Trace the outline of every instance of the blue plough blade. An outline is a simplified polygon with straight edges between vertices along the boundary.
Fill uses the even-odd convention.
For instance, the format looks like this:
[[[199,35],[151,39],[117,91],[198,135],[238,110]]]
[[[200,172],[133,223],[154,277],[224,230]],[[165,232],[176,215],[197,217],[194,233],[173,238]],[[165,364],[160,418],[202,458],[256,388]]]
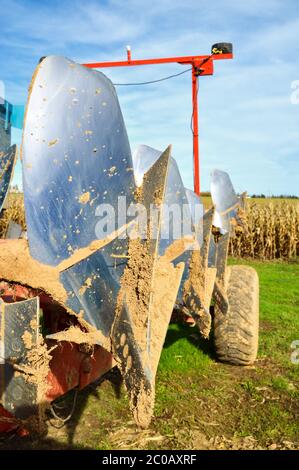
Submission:
[[[237,196],[229,175],[229,174],[223,171],[215,169],[211,174],[211,195],[213,203],[215,206],[215,214],[213,224],[215,227],[219,228],[222,234],[233,232],[232,231],[231,219],[238,219],[238,210],[242,205],[241,199]]]
[[[31,256],[41,263],[52,266],[60,272],[60,283],[67,293],[66,308],[79,315],[79,320],[101,332],[99,343],[112,352],[122,371],[136,422],[147,427],[153,411],[156,370],[173,308],[178,294],[185,263],[172,263],[163,257],[169,244],[161,235],[163,220],[160,206],[171,197],[174,189],[178,193],[175,200],[181,201],[185,194],[179,195],[179,188],[171,187],[172,175],[178,174],[175,162],[170,157],[170,148],[160,155],[146,172],[141,193],[136,190],[131,153],[125,127],[115,91],[109,79],[99,72],[90,70],[62,57],[49,56],[39,64],[31,84],[24,126],[22,153],[23,161],[23,182],[28,239]],[[118,236],[131,224],[123,216],[123,210],[119,203],[119,196],[126,197],[125,210],[133,202],[143,204],[149,217],[151,204],[157,205],[158,221],[155,229],[157,236],[152,238],[148,232],[145,240],[134,240]],[[98,226],[102,215],[101,210],[109,205],[114,211],[116,223],[112,225],[108,219],[106,236],[99,241]]]

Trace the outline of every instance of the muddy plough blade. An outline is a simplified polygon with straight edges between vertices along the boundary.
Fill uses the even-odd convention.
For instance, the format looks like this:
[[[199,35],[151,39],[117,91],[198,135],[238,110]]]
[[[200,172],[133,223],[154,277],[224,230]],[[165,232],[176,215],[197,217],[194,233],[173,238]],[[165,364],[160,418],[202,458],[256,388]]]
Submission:
[[[47,57],[40,64],[34,77],[28,101],[24,132],[23,154],[24,158],[24,185],[25,205],[30,251],[33,257],[43,263],[59,267],[61,283],[67,292],[67,306],[77,314],[82,313],[87,322],[101,331],[108,343],[113,319],[119,279],[124,269],[123,263],[115,262],[114,253],[126,254],[128,239],[115,239],[118,228],[118,197],[123,196],[127,205],[133,200],[134,184],[130,149],[119,105],[111,82],[101,73],[92,71],[61,57]],[[106,207],[112,208],[114,219],[107,223],[107,233],[98,233],[99,216]],[[46,178],[40,178],[43,171],[47,172]],[[36,116],[40,116],[39,123],[36,127]]]
[[[193,250],[190,261],[189,266],[188,276],[184,284],[184,292],[183,296],[184,302],[190,313],[196,322],[202,335],[208,338],[211,327],[211,318],[209,310],[216,273],[216,268],[212,267],[209,267],[209,248],[210,244],[212,223],[214,212],[214,208],[212,208],[203,215],[203,221],[202,242],[199,249]]]
[[[140,191],[136,188],[129,144],[116,95],[110,81],[102,73],[91,71],[61,57],[48,57],[41,62],[34,76],[28,101],[24,128],[23,161],[25,206],[30,252],[34,259],[58,270],[60,282],[67,295],[66,307],[77,316],[87,335],[96,330],[96,342],[113,353],[123,374],[135,420],[142,426],[148,425],[153,409],[155,390],[155,377],[160,355],[181,279],[183,267],[180,263],[175,267],[161,255],[160,244],[161,220],[160,207],[166,196],[166,183],[170,169],[170,149],[166,150],[146,172]],[[133,216],[128,222],[120,212],[119,197],[125,197],[126,208],[132,203],[141,204],[148,214],[146,236],[129,239],[125,231],[135,230]],[[103,234],[99,229],[101,210],[112,208],[114,212],[106,221],[109,229]],[[150,232],[150,205],[156,205],[155,237]],[[67,341],[68,335],[66,330],[56,337]]]
[[[24,172],[23,176],[26,216],[31,255],[39,261],[54,266],[67,259],[78,249],[88,247],[96,238],[98,218],[96,208],[105,204],[112,205],[118,222],[118,196],[126,196],[128,205],[133,200],[134,184],[130,148],[122,116],[115,91],[110,81],[102,73],[90,70],[62,57],[49,56],[40,63],[33,79],[28,99],[24,131],[23,150]],[[110,228],[109,223],[107,236],[119,227]]]
[[[206,338],[209,334],[211,325],[211,317],[209,311],[209,307],[213,290],[214,281],[216,276],[216,265],[212,267],[208,266],[208,257],[211,240],[211,232],[214,210],[212,209],[203,215],[203,206],[199,197],[192,191],[185,188],[183,184],[175,159],[171,158],[168,176],[166,183],[165,202],[162,212],[162,224],[161,237],[159,245],[160,254],[170,256],[173,263],[183,262],[185,267],[176,301],[177,306],[194,319],[200,331]],[[134,173],[137,185],[141,183],[145,171],[158,159],[161,152],[144,145],[137,148],[133,155]],[[169,215],[174,208],[180,215],[175,219],[173,214]]]
[[[245,210],[245,202],[246,192],[239,196],[237,196],[229,175],[225,171],[214,170],[211,175],[211,194],[213,203],[215,207],[215,214],[213,222],[214,227],[220,232],[217,235],[218,240],[216,245],[211,242],[209,256],[211,261],[217,269],[213,297],[215,301],[218,305],[222,313],[227,313],[229,307],[227,298],[225,293],[226,287],[226,269],[230,238],[235,235],[235,231],[237,227],[242,230],[246,229]]]
[[[165,196],[162,202],[161,219],[161,232],[159,238],[159,252],[160,256],[166,255],[175,265],[180,262],[185,262],[185,267],[183,277],[177,300],[180,304],[183,293],[182,287],[184,281],[188,275],[188,267],[192,252],[196,247],[200,247],[202,243],[202,236],[203,224],[202,226],[203,207],[201,201],[195,193],[185,188],[175,159],[171,157],[169,163],[169,168],[165,185]],[[146,173],[155,163],[161,155],[162,152],[145,145],[140,145],[133,154],[134,175],[137,186],[140,185]]]
[[[38,383],[31,380],[32,376],[30,357],[30,351],[37,346],[38,342],[39,314],[39,297],[15,303],[5,303],[1,300],[0,310],[0,401],[6,410],[10,412],[16,417],[22,419],[26,418],[36,412],[37,406],[37,393]]]
[[[156,161],[144,175],[138,198],[138,202],[144,207],[147,213],[147,236],[144,240],[131,238],[129,246],[129,259],[127,267],[121,280],[121,288],[119,297],[120,313],[116,317],[113,332],[115,350],[121,361],[125,380],[129,385],[128,389],[135,418],[139,425],[144,427],[148,425],[153,412],[155,389],[155,376],[166,333],[181,280],[184,264],[180,262],[175,268],[167,259],[159,255],[163,213],[161,209],[167,196],[167,185],[170,163],[170,147]],[[156,205],[157,217],[154,233],[151,233],[150,212],[151,205]],[[131,342],[131,347],[127,340],[133,334],[136,340]],[[138,345],[138,351],[132,347]]]
[[[228,173],[218,170],[213,170],[211,174],[211,194],[213,203],[216,209],[213,224],[215,227],[219,228],[221,233],[229,232],[233,234],[234,225],[243,225],[244,223],[242,217],[244,206],[245,193],[240,196],[237,196]]]

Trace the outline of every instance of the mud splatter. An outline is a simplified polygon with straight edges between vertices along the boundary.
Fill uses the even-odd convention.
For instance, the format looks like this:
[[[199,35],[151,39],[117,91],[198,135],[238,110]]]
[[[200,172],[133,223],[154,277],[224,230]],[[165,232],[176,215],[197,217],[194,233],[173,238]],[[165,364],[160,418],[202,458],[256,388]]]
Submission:
[[[189,267],[189,277],[186,281],[184,285],[184,296],[187,296],[191,294],[193,288],[197,296],[202,300],[204,299],[205,287],[205,273],[202,264],[202,258],[199,250],[194,250],[192,253],[190,262]]]
[[[166,248],[163,258],[169,261],[173,261],[181,255],[187,250],[191,249],[196,242],[195,243],[194,237],[190,236],[186,236],[186,237],[180,239],[174,240],[174,242]]]
[[[48,142],[48,146],[51,147],[55,146],[58,142],[59,140],[58,139],[54,139],[54,140]]]
[[[16,370],[23,375],[25,380],[29,383],[35,384],[37,393],[36,398],[36,404],[38,408],[38,417],[37,430],[40,431],[44,429],[46,417],[45,416],[45,412],[49,404],[46,399],[46,395],[50,386],[47,379],[50,369],[49,365],[52,358],[51,353],[55,347],[48,349],[47,345],[44,342],[42,337],[38,334],[37,343],[31,347],[26,356],[26,363],[23,365],[17,365]]]
[[[111,166],[113,167],[109,168],[108,173],[109,176],[114,176],[112,175],[116,174],[116,166]]]
[[[183,296],[184,301],[191,313],[193,312],[201,318],[196,322],[203,337],[208,338],[211,330],[211,317],[209,311],[210,303],[213,291],[216,275],[216,268],[211,268],[205,267],[199,250],[194,250],[192,253],[189,268],[189,276],[184,285]],[[198,307],[198,300],[199,302],[202,307]]]
[[[66,330],[51,335],[51,339],[58,341],[65,341],[74,343],[79,344],[83,344],[94,345],[99,344],[107,350],[110,351],[111,349],[111,341],[109,337],[105,337],[100,331],[90,325],[89,327],[89,331],[84,331],[77,326],[72,326]],[[81,324],[81,318],[80,321]]]
[[[183,262],[175,267],[164,257],[158,259],[153,256],[151,248],[152,240],[130,239],[128,254],[128,263],[121,280],[121,288],[117,300],[116,321],[125,301],[130,317],[132,330],[140,353],[140,357],[144,370],[150,371],[151,379],[151,388],[150,390],[143,379],[136,389],[129,390],[131,409],[138,425],[142,427],[148,427],[153,411],[155,394],[154,385],[154,380],[168,326],[179,287],[184,267]],[[126,364],[122,364],[123,374],[131,373],[132,359],[129,355],[129,350],[126,346],[126,339],[123,334],[119,340],[123,348],[123,356],[128,358]]]
[[[2,279],[30,286],[34,288],[43,290],[60,303],[64,305],[67,299],[67,294],[59,279],[59,270],[55,267],[53,267],[40,263],[31,257],[29,250],[28,243],[26,240],[14,240],[14,243],[5,243],[5,249],[0,250],[0,270]]]
[[[92,279],[90,277],[86,279],[83,286],[82,285],[80,289],[79,290],[79,295],[82,296],[85,294],[86,290],[92,286]]]
[[[90,200],[90,193],[89,191],[84,193],[79,196],[79,202],[82,204],[87,204]]]
[[[29,331],[25,331],[23,335],[22,334],[22,339],[26,349],[30,350],[32,348],[33,342],[32,335]]]

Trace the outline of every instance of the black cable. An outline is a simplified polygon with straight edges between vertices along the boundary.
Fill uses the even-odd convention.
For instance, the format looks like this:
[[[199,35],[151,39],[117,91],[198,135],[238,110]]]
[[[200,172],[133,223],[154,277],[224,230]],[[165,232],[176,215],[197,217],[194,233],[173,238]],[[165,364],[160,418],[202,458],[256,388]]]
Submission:
[[[68,415],[64,418],[58,415],[55,410],[54,405],[55,404],[50,405],[50,410],[52,415],[59,423],[60,424],[56,424],[50,421],[50,424],[57,429],[59,429],[63,427],[72,417],[74,413],[77,401],[78,393],[78,388],[76,388],[74,392],[74,396],[72,405],[71,410]],[[57,408],[59,407],[56,404]]]
[[[188,72],[192,70],[192,67],[191,67],[179,73],[175,74],[155,80],[143,82],[129,83],[113,83],[114,86],[126,86],[145,85],[155,83],[163,81],[179,76]]]
[[[129,86],[144,85],[151,84],[164,81],[179,76],[188,72],[192,70],[192,67],[191,67],[179,73],[175,74],[155,80],[143,82],[127,83],[113,83],[114,86]],[[196,99],[194,103],[192,113],[190,125],[191,131],[194,137],[193,121],[196,103],[197,103],[198,91],[198,82],[197,85]],[[203,72],[199,68],[211,58],[213,54],[211,54],[211,55],[205,58],[197,68],[198,72],[196,80],[198,80],[198,76]]]

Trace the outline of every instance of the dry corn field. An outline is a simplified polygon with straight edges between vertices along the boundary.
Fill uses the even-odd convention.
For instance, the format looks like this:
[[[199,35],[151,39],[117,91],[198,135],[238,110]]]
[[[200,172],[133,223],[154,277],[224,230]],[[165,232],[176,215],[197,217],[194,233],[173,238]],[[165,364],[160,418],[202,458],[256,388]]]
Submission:
[[[299,204],[298,200],[291,200],[273,199],[268,202],[264,200],[248,200],[246,211],[247,217],[247,229],[237,234],[230,242],[230,255],[237,257],[245,257],[269,260],[278,258],[291,259],[299,255]],[[10,219],[19,224],[25,229],[24,203],[22,194],[10,194],[9,201],[9,207],[5,212],[3,218],[0,219],[0,237],[4,237]],[[206,206],[210,206],[210,198],[204,201]]]
[[[26,229],[25,222],[24,204],[23,199],[23,194],[10,194],[9,196],[7,208],[0,219],[0,238],[4,238],[8,227],[9,221],[13,221],[17,223],[22,226],[24,230]]]
[[[245,230],[237,234],[230,242],[230,255],[237,257],[246,257],[270,260],[278,258],[289,259],[295,258],[299,253],[299,205],[280,200],[278,201],[272,200],[272,202],[261,204],[254,202],[247,204],[246,212],[247,226]]]

